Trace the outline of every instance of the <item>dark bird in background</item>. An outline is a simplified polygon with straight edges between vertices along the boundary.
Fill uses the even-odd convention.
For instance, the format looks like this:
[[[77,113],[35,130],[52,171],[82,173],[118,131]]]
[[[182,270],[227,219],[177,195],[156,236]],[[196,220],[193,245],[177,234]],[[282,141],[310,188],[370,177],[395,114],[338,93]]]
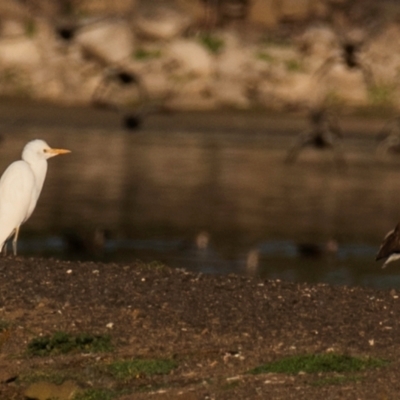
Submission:
[[[148,94],[145,87],[138,74],[121,65],[115,65],[88,47],[81,46],[81,49],[85,57],[89,58],[97,63],[103,70],[103,75],[92,96],[92,102],[93,106],[112,110],[120,115],[122,126],[129,130],[139,129],[146,114],[154,113],[154,107],[147,107],[148,101]],[[56,0],[50,8],[43,7],[42,2],[38,1],[17,0],[27,6],[33,17],[45,19],[54,30],[55,35],[66,45],[72,44],[80,30],[102,21],[113,20],[130,20],[132,12],[121,15],[116,14],[82,17],[78,17],[73,11],[75,6],[73,0]],[[129,102],[133,102],[138,106],[124,106]]]
[[[335,33],[337,42],[338,50],[335,54],[325,60],[315,73],[315,77],[322,78],[331,70],[334,65],[339,63],[349,70],[357,70],[361,72],[366,86],[371,86],[375,85],[374,78],[371,67],[365,55],[372,40],[382,29],[386,24],[379,7],[379,2],[363,2],[339,1],[337,2],[330,2],[330,15],[329,20],[332,28]]]
[[[318,69],[315,73],[316,78],[321,78],[326,75],[335,64],[339,62],[343,63],[348,69],[357,69],[361,71],[365,82],[367,86],[372,86],[374,82],[372,71],[368,63],[361,59],[361,54],[365,45],[365,40],[353,40],[347,37],[339,39],[340,52],[339,55],[335,55],[327,59]]]
[[[118,103],[113,99],[111,87],[112,85],[117,86],[116,91],[119,85],[121,90],[127,87],[133,87],[137,90],[138,102],[140,105],[148,98],[147,93],[138,75],[133,72],[127,70],[120,67],[111,67],[106,69],[102,79],[93,94],[92,99],[93,106],[106,109],[111,110],[119,114],[123,127],[129,130],[134,130],[140,128],[145,114],[143,107],[138,107],[132,111],[126,107]]]
[[[65,244],[67,254],[74,257],[81,257],[86,259],[95,258],[100,258],[104,255],[106,242],[111,238],[111,231],[107,229],[97,228],[90,232],[83,232],[76,229],[65,231],[63,235],[63,240]]]
[[[330,238],[326,243],[322,244],[307,242],[298,244],[297,249],[299,256],[309,258],[319,258],[328,255],[333,255],[337,253],[339,246],[336,240]]]
[[[295,162],[301,150],[307,147],[312,147],[319,150],[326,149],[332,149],[334,152],[335,160],[338,166],[345,166],[345,161],[341,141],[343,137],[342,132],[337,122],[336,118],[329,114],[324,107],[319,107],[311,110],[309,117],[311,127],[308,129],[300,133],[288,151],[285,161],[287,163],[291,163]]]
[[[398,223],[394,229],[388,232],[383,241],[376,257],[376,261],[383,259],[387,259],[382,266],[382,268],[386,268],[387,264],[400,258],[400,223]]]
[[[140,77],[134,72],[119,66],[115,66],[106,69],[103,77],[92,95],[92,106],[110,110],[116,113],[120,116],[122,126],[128,130],[137,130],[141,127],[145,118],[149,115],[157,112],[166,111],[164,106],[150,101],[147,91]],[[124,105],[123,90],[127,90],[128,99],[131,95],[136,98],[136,105]],[[119,95],[121,95],[121,99],[118,100]]]

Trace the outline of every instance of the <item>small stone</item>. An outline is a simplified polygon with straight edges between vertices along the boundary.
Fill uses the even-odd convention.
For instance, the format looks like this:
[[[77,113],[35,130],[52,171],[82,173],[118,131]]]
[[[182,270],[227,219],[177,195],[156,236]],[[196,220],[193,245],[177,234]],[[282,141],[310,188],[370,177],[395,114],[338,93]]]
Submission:
[[[132,312],[132,316],[134,320],[141,318],[145,317],[144,316],[144,314],[142,310],[138,309],[134,309]]]
[[[47,382],[41,381],[43,382],[37,382],[32,384],[25,390],[24,395],[27,399],[32,400],[44,400],[53,399],[64,400],[69,400],[73,398],[79,389],[79,387],[72,381],[66,381],[61,385],[57,385]]]

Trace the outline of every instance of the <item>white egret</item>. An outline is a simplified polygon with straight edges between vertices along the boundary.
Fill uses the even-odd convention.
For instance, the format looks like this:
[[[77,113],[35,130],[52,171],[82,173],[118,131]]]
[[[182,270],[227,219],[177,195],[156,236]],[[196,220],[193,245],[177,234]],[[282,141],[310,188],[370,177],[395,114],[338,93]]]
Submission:
[[[47,159],[60,154],[65,154],[71,151],[63,149],[52,149],[44,140],[33,140],[26,144],[22,153],[22,160],[13,162],[5,171],[1,177],[0,182],[0,251],[2,250],[6,241],[14,235],[12,244],[14,256],[17,254],[17,243],[20,226],[29,218],[34,210],[43,186],[47,171]]]

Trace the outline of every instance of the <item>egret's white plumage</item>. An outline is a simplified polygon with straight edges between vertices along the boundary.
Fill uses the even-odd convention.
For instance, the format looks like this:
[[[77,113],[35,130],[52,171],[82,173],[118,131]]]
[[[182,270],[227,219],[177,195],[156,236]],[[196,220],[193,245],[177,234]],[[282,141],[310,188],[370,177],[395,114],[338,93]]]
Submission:
[[[13,245],[13,251],[15,256],[17,251],[16,247],[20,225],[24,223],[31,215],[34,210],[43,186],[47,171],[47,159],[60,154],[70,153],[70,150],[60,149],[51,149],[46,142],[42,140],[33,140],[25,145],[22,154],[22,160],[13,162],[5,171],[1,177],[0,182],[0,251],[3,249],[5,241],[14,234]]]

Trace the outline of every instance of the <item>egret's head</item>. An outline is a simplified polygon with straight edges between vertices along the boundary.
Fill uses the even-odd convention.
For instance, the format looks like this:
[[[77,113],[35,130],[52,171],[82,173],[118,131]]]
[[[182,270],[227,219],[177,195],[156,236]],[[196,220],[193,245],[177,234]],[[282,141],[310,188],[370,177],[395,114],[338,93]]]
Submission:
[[[46,142],[42,140],[37,139],[27,143],[24,148],[22,154],[22,159],[28,162],[33,162],[42,160],[46,160],[57,155],[62,154],[70,153],[70,150],[62,149],[54,149],[49,146]]]

